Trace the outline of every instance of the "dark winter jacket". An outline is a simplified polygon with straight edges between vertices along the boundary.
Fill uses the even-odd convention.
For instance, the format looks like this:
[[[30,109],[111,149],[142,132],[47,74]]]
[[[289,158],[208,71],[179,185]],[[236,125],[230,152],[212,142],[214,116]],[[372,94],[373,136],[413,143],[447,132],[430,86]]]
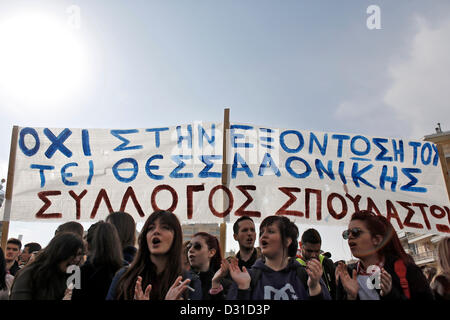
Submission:
[[[215,272],[211,267],[208,271],[195,273],[199,278],[201,282],[202,294],[202,300],[224,300],[232,283],[232,280],[228,278],[224,278],[220,280],[221,286],[222,284],[223,290],[219,294],[211,295],[210,290],[212,286],[212,280],[214,276],[216,271]]]
[[[322,279],[319,281],[322,289],[320,294],[316,296],[310,296],[307,281],[308,277],[306,273],[306,269],[302,266],[294,259],[290,259],[288,265],[283,269],[279,271],[275,271],[270,268],[259,258],[248,272],[253,280],[258,273],[260,278],[255,281],[255,285],[246,290],[239,290],[235,282],[231,287],[227,298],[231,300],[320,300],[331,300],[329,293]],[[301,272],[302,277],[298,276]]]
[[[118,270],[113,269],[108,266],[97,266],[91,263],[89,258],[84,265],[80,269],[81,274],[81,278],[80,289],[73,289],[72,300],[105,300],[107,294],[112,280],[115,274]]]
[[[54,273],[52,278],[45,287],[37,287],[35,283],[33,283],[32,276],[33,272],[35,272],[35,265],[29,265],[18,272],[14,280],[11,290],[10,300],[62,300],[64,296],[67,285],[68,274],[58,271]]]
[[[132,262],[137,252],[137,249],[133,246],[128,246],[123,249],[123,257],[125,261],[129,264]]]
[[[416,264],[406,264],[406,277],[409,287],[411,300],[433,300],[434,298],[430,287],[426,278],[421,270]],[[392,276],[392,290],[387,296],[380,296],[381,289],[375,289],[380,297],[381,300],[407,300],[407,298],[400,283],[400,279],[395,271],[394,264],[397,259],[393,258],[386,258],[384,269]],[[337,300],[347,300],[347,294],[343,287],[340,278],[337,289]],[[358,266],[355,264],[350,264],[347,268],[350,276],[352,276],[352,272]],[[360,299],[358,294],[357,300]]]

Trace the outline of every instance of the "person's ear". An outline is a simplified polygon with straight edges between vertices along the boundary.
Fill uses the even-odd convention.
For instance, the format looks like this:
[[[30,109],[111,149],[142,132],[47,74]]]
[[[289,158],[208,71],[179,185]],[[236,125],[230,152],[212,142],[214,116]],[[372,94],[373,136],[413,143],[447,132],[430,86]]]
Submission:
[[[233,232],[233,237],[235,241],[238,241],[237,234],[234,234]]]
[[[286,247],[289,247],[291,245],[292,241],[292,239],[291,238],[287,238],[286,241],[286,245],[287,243]]]
[[[212,259],[211,258],[216,254],[216,249],[212,248],[213,249],[209,249],[208,254],[208,258]]]
[[[375,247],[376,247],[380,246],[383,240],[383,237],[381,235],[377,235],[373,237],[372,238],[372,242]]]

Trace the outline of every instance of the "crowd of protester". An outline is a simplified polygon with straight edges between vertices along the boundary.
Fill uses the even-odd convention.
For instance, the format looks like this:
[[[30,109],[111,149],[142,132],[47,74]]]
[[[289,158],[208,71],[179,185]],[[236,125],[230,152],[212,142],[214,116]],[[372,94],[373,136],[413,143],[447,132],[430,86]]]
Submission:
[[[73,221],[62,224],[57,229],[53,238],[44,249],[36,242],[26,244],[23,249],[19,239],[9,239],[4,250],[0,248],[0,300],[213,300],[437,300],[450,300],[450,237],[445,237],[438,243],[438,268],[432,272],[420,269],[404,250],[395,230],[386,218],[367,211],[355,211],[343,236],[357,262],[349,264],[341,261],[332,262],[330,253],[321,251],[322,241],[319,232],[311,227],[300,236],[298,227],[285,216],[268,216],[261,222],[259,230],[259,247],[254,247],[257,235],[254,222],[250,216],[240,217],[233,225],[234,239],[239,243],[239,252],[233,256],[224,258],[217,237],[204,232],[195,233],[190,241],[183,243],[183,232],[177,216],[167,211],[156,211],[149,216],[138,236],[134,219],[130,214],[123,212],[113,212],[105,220],[92,224],[86,232],[80,223]]]

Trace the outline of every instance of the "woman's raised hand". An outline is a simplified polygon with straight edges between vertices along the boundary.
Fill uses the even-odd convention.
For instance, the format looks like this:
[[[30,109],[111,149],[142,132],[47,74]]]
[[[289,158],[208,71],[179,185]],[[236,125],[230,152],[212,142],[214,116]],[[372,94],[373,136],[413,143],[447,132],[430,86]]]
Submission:
[[[232,260],[231,264],[229,266],[230,274],[232,278],[236,283],[239,289],[242,290],[246,290],[250,287],[251,279],[250,275],[245,267],[243,267],[242,272],[240,269],[238,265],[238,261],[236,260]]]
[[[136,282],[135,289],[134,300],[150,300],[150,292],[152,287],[151,284],[148,285],[145,291],[146,292],[143,292],[142,285],[142,277],[140,276],[139,275]]]
[[[182,294],[186,291],[187,287],[187,286],[191,280],[189,279],[182,281],[182,276],[179,276],[175,281],[168,291],[166,295],[165,300],[183,300]]]
[[[359,289],[359,285],[357,279],[357,271],[353,270],[352,274],[352,278],[349,274],[347,270],[347,266],[344,264],[340,262],[337,267],[335,273],[337,282],[340,278],[342,284],[344,288],[347,293],[347,296],[349,300],[355,300],[357,297]]]

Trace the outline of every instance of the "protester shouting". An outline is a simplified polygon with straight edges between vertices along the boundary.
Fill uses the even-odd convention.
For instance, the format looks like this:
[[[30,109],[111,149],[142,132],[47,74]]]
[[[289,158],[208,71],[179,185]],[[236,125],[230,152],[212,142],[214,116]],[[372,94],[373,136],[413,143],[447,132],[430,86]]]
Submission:
[[[222,258],[221,254],[221,250],[218,239],[214,236],[205,232],[199,232],[193,236],[189,245],[188,246],[188,257],[192,270],[199,276],[201,283],[203,300],[223,299],[231,283],[232,282],[222,279],[212,286],[212,281],[215,274],[220,268]],[[213,288],[213,294],[209,291]],[[223,293],[219,297],[219,292]]]
[[[338,282],[337,299],[360,300],[388,300],[408,299],[429,300],[434,299],[426,278],[410,256],[406,254],[391,223],[386,218],[367,211],[358,211],[353,214],[347,230],[343,232],[343,238],[348,241],[352,255],[359,259],[358,263],[347,266],[343,263],[339,263],[336,269],[336,278]]]
[[[331,299],[327,288],[321,279],[323,271],[320,262],[314,259],[307,262],[306,268],[300,265],[295,259],[298,243],[298,227],[286,217],[280,216],[269,216],[263,220],[260,226],[260,235],[259,242],[264,259],[258,259],[250,270],[244,267],[240,270],[236,260],[229,264],[227,260],[223,260],[219,273],[225,274],[228,269],[234,282],[228,295],[228,299],[251,300],[288,300]]]
[[[139,248],[134,259],[130,265],[123,268],[117,273],[112,282],[106,300],[149,300],[160,300],[201,299],[201,287],[198,278],[191,273],[182,271],[182,230],[178,218],[173,213],[166,211],[156,211],[149,216],[142,229],[139,239]],[[188,290],[188,284],[194,291]]]

